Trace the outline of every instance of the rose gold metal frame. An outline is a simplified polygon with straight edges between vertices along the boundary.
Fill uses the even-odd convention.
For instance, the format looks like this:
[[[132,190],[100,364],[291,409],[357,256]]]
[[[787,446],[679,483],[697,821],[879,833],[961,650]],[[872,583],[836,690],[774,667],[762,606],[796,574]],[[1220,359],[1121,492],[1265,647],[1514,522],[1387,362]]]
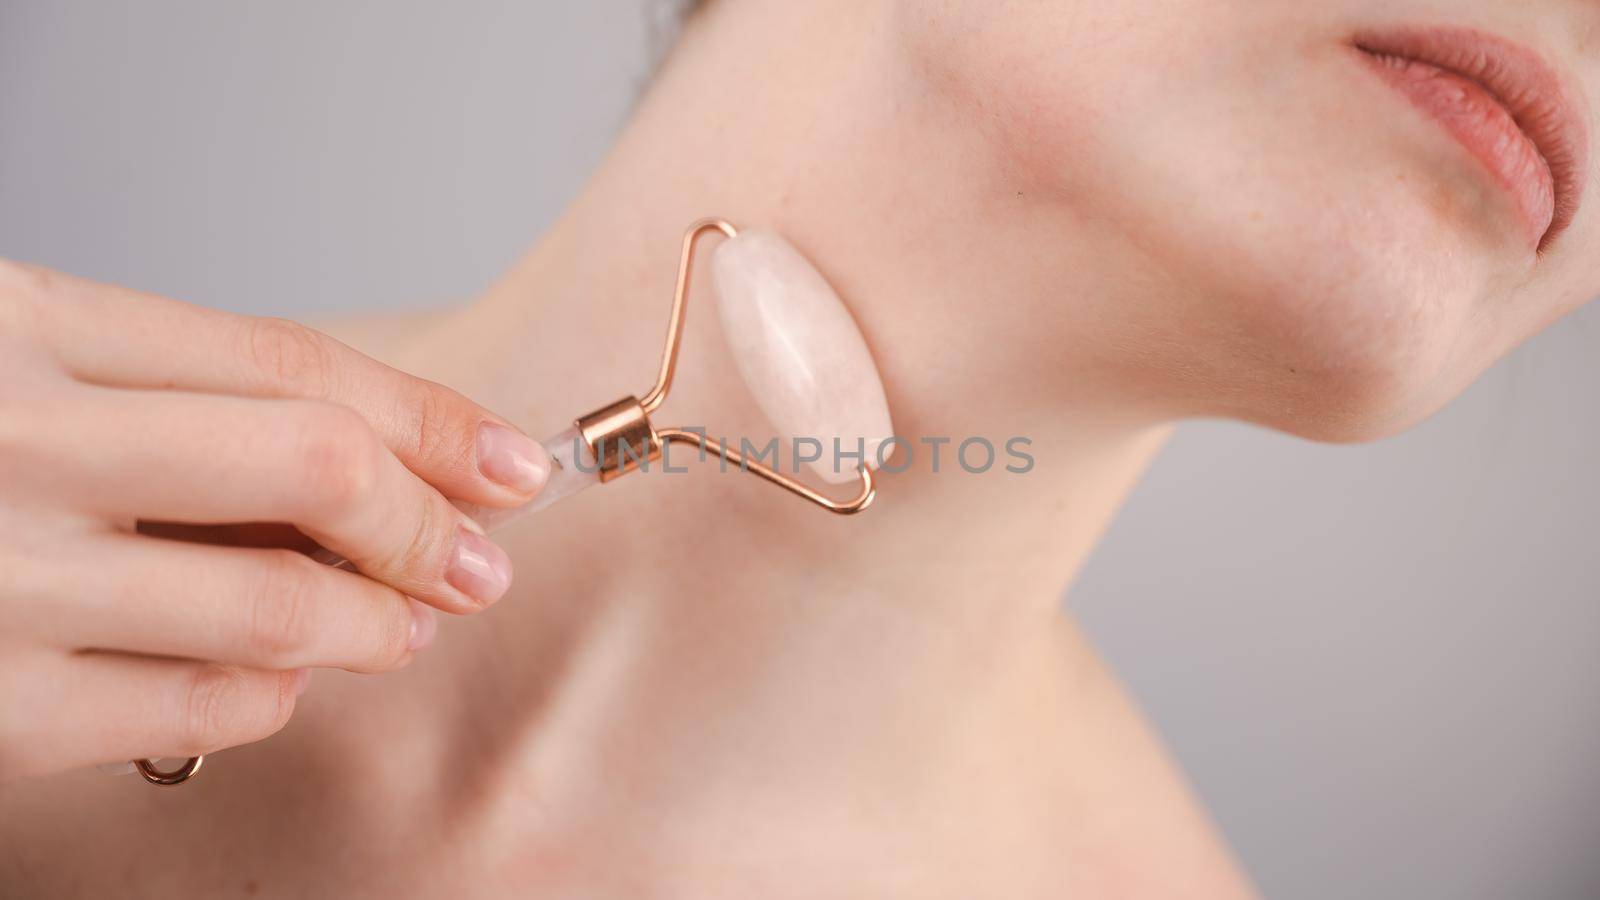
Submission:
[[[656,433],[663,443],[691,444],[725,458],[735,465],[767,481],[801,497],[831,512],[842,515],[854,515],[867,509],[876,497],[876,485],[871,470],[864,466],[859,469],[860,489],[855,497],[842,501],[833,500],[800,483],[786,477],[772,469],[749,459],[739,451],[727,447],[723,442],[709,438],[700,433],[674,428],[662,428]]]
[[[726,220],[709,218],[693,223],[684,235],[674,296],[656,384],[641,400],[629,397],[580,418],[575,422],[600,465],[602,482],[608,482],[637,469],[644,462],[660,459],[666,443],[692,444],[704,451],[710,450],[756,476],[835,514],[852,515],[866,510],[875,499],[876,489],[871,469],[863,465],[859,468],[860,490],[849,500],[834,500],[702,434],[679,428],[653,428],[649,418],[665,402],[674,381],[697,248],[702,238],[716,231],[730,239],[738,236],[738,229]]]
[[[730,239],[738,235],[738,228],[723,219],[706,218],[691,225],[683,239],[676,285],[657,381],[642,400],[629,396],[577,419],[575,423],[599,465],[601,483],[607,483],[662,457],[666,443],[692,444],[704,452],[708,450],[760,478],[830,512],[841,515],[854,515],[867,509],[876,497],[876,484],[871,469],[864,465],[859,468],[860,489],[852,499],[834,500],[698,432],[677,428],[656,429],[648,419],[666,400],[674,380],[696,254],[701,238],[715,231]],[[204,756],[189,758],[183,766],[170,772],[160,772],[148,758],[133,761],[140,775],[149,783],[168,787],[184,783],[200,770]]]

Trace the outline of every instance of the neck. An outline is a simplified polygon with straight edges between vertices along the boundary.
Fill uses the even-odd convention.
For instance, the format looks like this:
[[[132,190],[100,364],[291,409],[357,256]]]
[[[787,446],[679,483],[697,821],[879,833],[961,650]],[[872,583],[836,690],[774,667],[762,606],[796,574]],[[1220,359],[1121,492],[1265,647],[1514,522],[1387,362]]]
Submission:
[[[478,349],[466,379],[484,402],[514,416],[533,405],[523,424],[538,433],[560,431],[575,415],[646,387],[656,371],[682,228],[709,214],[780,231],[816,263],[850,305],[882,370],[897,432],[911,443],[908,470],[882,477],[879,504],[867,515],[845,524],[745,477],[698,473],[668,478],[638,475],[601,489],[637,518],[643,506],[669,506],[677,522],[735,518],[776,585],[817,561],[787,548],[827,548],[830,581],[881,584],[907,596],[996,591],[1052,607],[1164,434],[1154,416],[1129,414],[1137,405],[1092,349],[1106,338],[1093,313],[1110,288],[1086,273],[1105,272],[1108,249],[1089,232],[1039,254],[1035,215],[980,130],[955,121],[963,109],[918,74],[878,3],[717,4],[685,37],[607,161],[546,239],[458,323]],[[656,424],[689,424],[763,444],[769,435],[731,365],[703,290],[691,295],[681,374]],[[987,474],[967,474],[955,454],[966,438],[985,438],[999,458]],[[1073,320],[1077,344],[1037,340],[1039,317]],[[1035,465],[1026,475],[1007,473],[1006,443],[1024,437]],[[604,548],[608,563],[621,561],[619,537]],[[980,465],[987,454],[976,444],[967,460]],[[846,536],[858,559],[834,546]]]
[[[678,812],[689,784],[698,809],[742,809],[776,787],[844,777],[842,766],[883,789],[930,797],[968,816],[1015,788],[1030,813],[999,816],[1025,832],[992,831],[996,853],[1011,839],[1041,840],[1038,859],[1056,858],[1050,842],[1067,833],[1044,819],[1083,812],[1084,797],[1108,787],[1203,834],[1153,746],[1059,614],[1061,595],[1167,431],[1100,348],[1127,346],[1098,316],[1136,286],[1137,259],[1057,211],[1048,223],[964,102],[940,92],[894,38],[886,3],[820,1],[714,4],[689,32],[607,160],[547,237],[475,306],[433,329],[400,363],[448,382],[541,436],[563,431],[575,416],[648,387],[656,371],[684,226],[708,214],[781,232],[819,266],[852,310],[882,371],[897,434],[914,444],[910,467],[881,477],[876,505],[845,520],[711,462],[685,475],[636,474],[590,491],[499,535],[518,564],[517,583],[499,609],[445,629],[433,657],[455,658],[459,678],[431,683],[451,695],[482,789],[467,796],[513,798],[505,817],[526,816],[521,797],[538,792],[545,817],[573,816],[615,838],[621,820]],[[763,443],[770,432],[738,378],[703,292],[692,294],[677,382],[655,421]],[[967,474],[955,459],[956,445],[972,436],[993,442],[1002,460],[987,474]],[[1003,449],[1012,437],[1028,438],[1032,471],[1009,474]],[[1033,775],[1015,772],[1005,747],[1041,747]],[[1197,865],[1211,865],[1215,854],[1200,837],[1182,845]],[[1087,742],[1074,714],[1091,718],[1103,740]],[[949,438],[936,472],[929,438]],[[972,766],[993,774],[965,788]],[[796,795],[780,819],[809,805]],[[970,828],[948,837],[972,845]]]

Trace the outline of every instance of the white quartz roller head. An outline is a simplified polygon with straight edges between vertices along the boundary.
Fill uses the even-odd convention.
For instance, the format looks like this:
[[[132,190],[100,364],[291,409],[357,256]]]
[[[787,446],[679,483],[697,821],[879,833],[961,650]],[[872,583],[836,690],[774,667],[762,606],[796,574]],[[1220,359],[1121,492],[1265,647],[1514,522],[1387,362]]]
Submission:
[[[856,453],[863,452],[860,462],[876,469],[880,447],[894,434],[884,387],[863,335],[846,306],[824,278],[797,249],[776,233],[755,229],[742,231],[717,248],[711,265],[716,301],[726,338],[742,376],[768,420],[781,435],[792,441],[811,439],[821,444],[821,457],[810,466],[829,483],[850,483],[858,478]]]

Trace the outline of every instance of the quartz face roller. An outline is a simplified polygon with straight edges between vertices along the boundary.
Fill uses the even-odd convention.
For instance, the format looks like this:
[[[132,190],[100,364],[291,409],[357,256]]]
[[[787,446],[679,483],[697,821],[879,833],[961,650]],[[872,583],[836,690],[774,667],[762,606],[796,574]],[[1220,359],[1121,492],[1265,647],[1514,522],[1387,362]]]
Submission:
[[[850,515],[868,508],[876,494],[872,476],[860,468],[877,468],[880,448],[893,435],[884,388],[866,342],[848,309],[819,272],[795,248],[775,233],[758,230],[740,232],[724,219],[702,219],[686,235],[662,368],[656,385],[643,400],[631,396],[576,419],[574,427],[543,442],[554,465],[545,489],[529,504],[506,511],[457,502],[456,506],[489,532],[629,471],[631,463],[607,448],[618,440],[653,459],[667,441],[686,441],[691,433],[681,428],[659,429],[648,419],[670,390],[696,238],[716,230],[729,237],[716,251],[712,264],[718,310],[736,365],[769,421],[787,439],[815,441],[821,457],[808,463],[821,478],[835,485],[860,480],[861,491],[852,501],[833,500],[755,461],[749,471],[832,512]],[[147,780],[161,785],[181,784],[198,770],[203,756],[170,773],[156,770],[148,759],[133,763]],[[355,565],[323,547],[310,557],[329,566],[355,571]],[[707,438],[699,432],[701,450]]]
[[[785,439],[813,439],[821,443],[823,458],[809,465],[821,478],[836,485],[856,480],[858,462],[852,454],[835,465],[835,441],[845,455],[865,450],[861,463],[877,468],[879,448],[893,433],[884,387],[862,333],[846,306],[818,270],[785,239],[770,231],[748,228],[718,247],[711,262],[716,303],[727,341],[742,377],[767,419]]]
[[[835,485],[857,481],[859,464],[877,468],[879,447],[893,434],[884,387],[864,338],[844,303],[823,277],[791,244],[775,233],[752,228],[719,245],[712,260],[714,294],[726,337],[739,371],[769,421],[784,439],[813,439],[820,444],[821,458],[808,464],[824,480]],[[509,511],[456,504],[489,532],[536,513],[601,482],[596,461],[576,427],[543,442],[554,463],[549,483],[532,503]],[[348,563],[329,551],[313,555],[323,562],[349,568]],[[835,467],[835,445],[846,455]]]

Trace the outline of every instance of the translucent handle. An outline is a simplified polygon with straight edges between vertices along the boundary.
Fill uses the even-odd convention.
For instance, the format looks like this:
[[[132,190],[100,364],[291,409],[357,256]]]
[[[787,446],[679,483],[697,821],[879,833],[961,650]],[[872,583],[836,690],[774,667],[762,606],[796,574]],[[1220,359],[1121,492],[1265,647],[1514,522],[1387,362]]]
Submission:
[[[487,507],[460,502],[454,504],[489,533],[541,511],[599,482],[599,468],[590,449],[575,427],[542,442],[552,461],[552,469],[548,482],[536,498],[528,504],[510,509]],[[339,568],[354,571],[355,566],[338,554],[323,548],[312,554],[311,559]]]
[[[552,470],[548,481],[538,496],[530,504],[510,509],[491,508],[462,503],[456,504],[461,510],[476,521],[487,531],[494,531],[510,523],[542,511],[559,502],[599,483],[599,470],[591,450],[575,427],[542,442],[552,461]]]

